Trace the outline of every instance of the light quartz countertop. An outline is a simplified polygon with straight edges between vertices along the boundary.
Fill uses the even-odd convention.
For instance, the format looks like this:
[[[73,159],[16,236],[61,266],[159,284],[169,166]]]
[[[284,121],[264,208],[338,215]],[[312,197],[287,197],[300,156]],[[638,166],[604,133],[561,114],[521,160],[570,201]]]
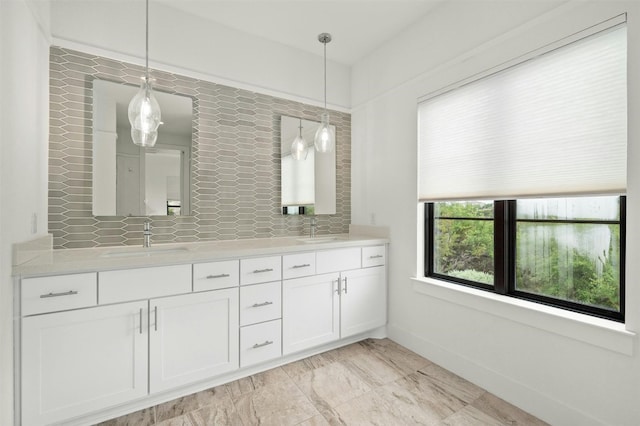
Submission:
[[[389,243],[389,239],[379,235],[360,235],[352,233],[348,234],[330,235],[318,235],[314,240],[303,236],[182,243],[162,244],[152,245],[149,249],[138,246],[122,246],[56,250],[39,247],[14,248],[14,257],[13,276],[27,277],[101,271],[145,267],[207,262],[235,258],[305,252],[350,247],[375,245]]]

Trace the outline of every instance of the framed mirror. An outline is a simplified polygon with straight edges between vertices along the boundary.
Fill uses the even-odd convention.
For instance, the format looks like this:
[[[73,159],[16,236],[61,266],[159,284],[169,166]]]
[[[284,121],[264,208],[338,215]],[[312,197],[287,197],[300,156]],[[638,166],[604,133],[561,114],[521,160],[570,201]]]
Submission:
[[[152,148],[142,148],[132,142],[128,117],[128,104],[138,91],[138,87],[95,79],[93,83],[93,216],[146,216],[189,215],[191,211],[191,155],[193,102],[190,97],[154,91],[162,112],[162,123],[159,129],[156,145]]]
[[[326,153],[318,153],[314,147],[314,137],[320,122],[301,119],[293,117],[281,116],[281,175],[282,213],[287,215],[298,214],[315,215],[336,213],[336,152]],[[292,155],[291,150],[292,142],[300,135],[307,145],[306,154],[300,159],[295,159]]]

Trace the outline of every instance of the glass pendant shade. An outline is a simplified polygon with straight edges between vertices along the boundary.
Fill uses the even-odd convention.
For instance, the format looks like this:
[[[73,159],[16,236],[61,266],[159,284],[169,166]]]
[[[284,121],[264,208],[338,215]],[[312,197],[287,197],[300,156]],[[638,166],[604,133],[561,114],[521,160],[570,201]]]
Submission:
[[[156,131],[148,132],[144,132],[136,129],[132,127],[131,132],[131,136],[134,143],[139,146],[144,147],[153,147],[157,140],[158,132]]]
[[[332,152],[335,146],[335,136],[333,128],[329,124],[329,115],[325,112],[321,117],[321,123],[316,132],[315,137],[314,144],[317,151],[321,153],[325,153]]]
[[[128,116],[131,126],[131,134],[134,144],[145,147],[151,147],[155,145],[157,138],[157,130],[161,120],[161,113],[159,105],[153,93],[151,86],[151,80],[144,76],[140,89],[134,98],[130,101],[128,109]]]
[[[335,136],[333,128],[329,124],[329,115],[327,111],[327,70],[326,72],[327,64],[326,45],[333,39],[330,33],[322,33],[318,35],[318,40],[324,45],[324,112],[321,116],[321,123],[316,132],[314,140],[315,149],[320,153],[329,153],[333,151],[335,146]]]
[[[308,153],[306,141],[300,136],[296,136],[296,137],[292,143],[291,148],[291,154],[293,159],[298,160],[306,160]]]

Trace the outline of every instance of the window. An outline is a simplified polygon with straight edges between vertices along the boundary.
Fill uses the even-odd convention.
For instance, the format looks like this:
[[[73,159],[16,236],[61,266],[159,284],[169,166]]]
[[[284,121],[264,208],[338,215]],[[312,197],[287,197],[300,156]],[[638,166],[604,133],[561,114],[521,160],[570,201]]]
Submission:
[[[512,200],[506,201],[471,201],[426,203],[426,243],[425,275],[473,286],[500,293],[616,320],[624,320],[624,264],[625,196],[592,197]]]
[[[478,201],[474,202],[447,202],[431,204],[433,222],[432,226],[433,238],[432,271],[434,275],[450,278],[454,278],[463,282],[480,283],[493,286],[494,282],[494,207],[492,201]]]
[[[620,321],[624,321],[624,269],[627,157],[626,16],[619,16],[504,66],[484,73],[482,78],[469,79],[420,100],[418,107],[418,138],[419,202],[425,205],[425,275],[490,291]]]

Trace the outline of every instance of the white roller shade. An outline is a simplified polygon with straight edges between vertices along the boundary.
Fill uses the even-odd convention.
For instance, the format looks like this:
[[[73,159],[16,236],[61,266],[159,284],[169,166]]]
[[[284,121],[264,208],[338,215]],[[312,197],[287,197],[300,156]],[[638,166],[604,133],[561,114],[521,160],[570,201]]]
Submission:
[[[497,73],[420,103],[418,107],[419,131],[419,197],[421,201],[464,199],[498,199],[558,195],[624,193],[626,186],[627,115],[626,56],[626,26],[622,25],[559,48]]]

